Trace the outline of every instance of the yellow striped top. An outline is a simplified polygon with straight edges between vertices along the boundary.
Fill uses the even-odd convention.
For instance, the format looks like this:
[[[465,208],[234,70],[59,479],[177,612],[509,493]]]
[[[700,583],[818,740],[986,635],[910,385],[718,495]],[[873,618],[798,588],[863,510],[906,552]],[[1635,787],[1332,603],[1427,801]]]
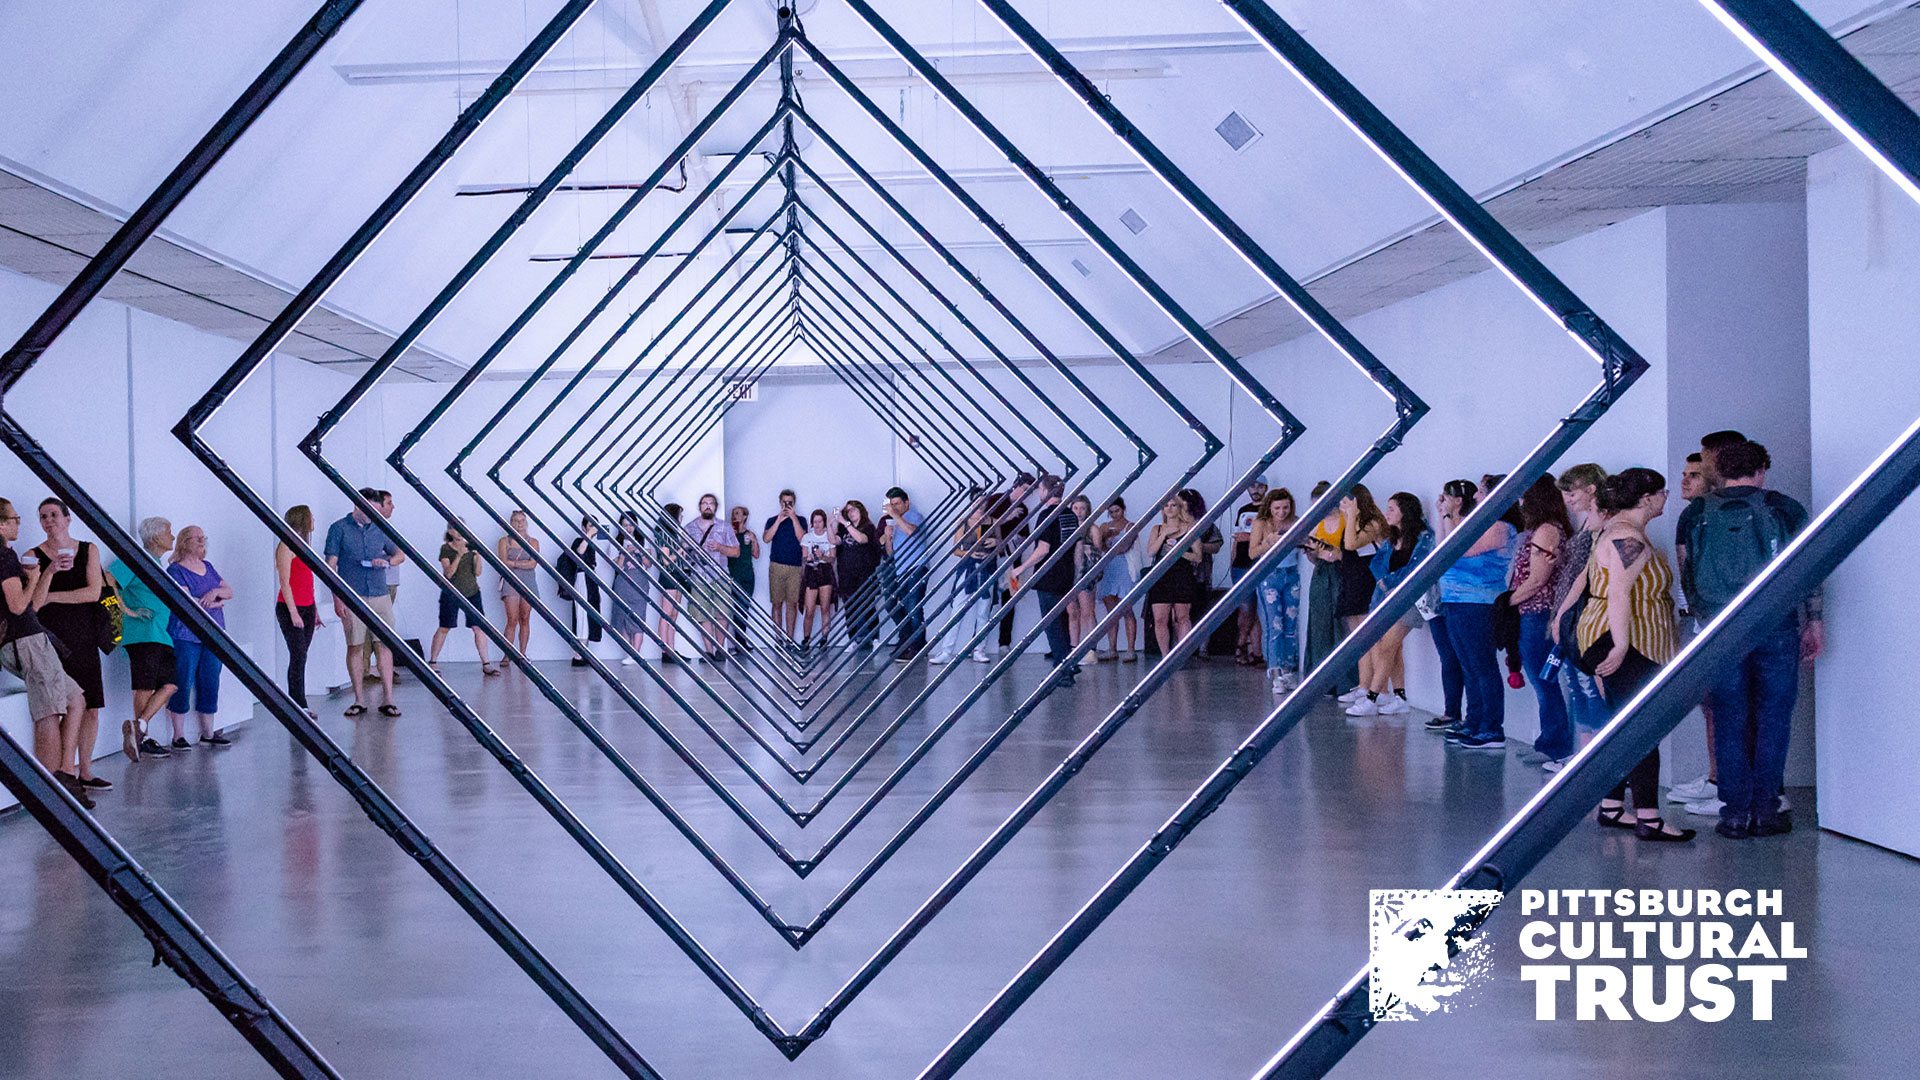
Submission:
[[[1673,574],[1666,556],[1655,547],[1629,589],[1629,646],[1656,664],[1667,664],[1678,651],[1674,605],[1671,593]],[[1587,564],[1588,600],[1579,620],[1577,634],[1579,648],[1583,654],[1608,631],[1609,570],[1603,565],[1597,548]]]

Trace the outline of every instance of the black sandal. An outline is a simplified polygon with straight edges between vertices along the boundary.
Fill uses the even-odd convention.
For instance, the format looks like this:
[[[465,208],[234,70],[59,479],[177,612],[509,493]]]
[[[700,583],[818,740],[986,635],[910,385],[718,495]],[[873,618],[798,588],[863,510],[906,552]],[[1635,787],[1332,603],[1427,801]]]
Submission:
[[[342,715],[350,718],[362,716],[368,711],[363,704],[355,703],[347,708]]]
[[[1663,818],[1656,817],[1648,819],[1637,819],[1635,826],[1637,839],[1648,842],[1661,842],[1680,843],[1690,841],[1696,836],[1696,829],[1681,829],[1676,832],[1667,831],[1668,827]]]
[[[402,715],[400,708],[390,703],[380,706],[378,712],[382,717],[395,718]]]
[[[1624,805],[1612,808],[1602,807],[1598,809],[1596,819],[1601,826],[1606,827],[1637,831],[1639,825],[1626,819],[1626,809]]]

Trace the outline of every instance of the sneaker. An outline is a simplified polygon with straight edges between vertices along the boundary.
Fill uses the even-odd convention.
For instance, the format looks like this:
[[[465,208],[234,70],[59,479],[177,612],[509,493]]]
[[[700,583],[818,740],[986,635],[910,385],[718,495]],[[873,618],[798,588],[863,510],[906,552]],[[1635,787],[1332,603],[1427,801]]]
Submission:
[[[1457,723],[1456,719],[1444,716],[1432,716],[1425,721],[1423,727],[1428,731],[1438,733],[1444,733]]]
[[[194,749],[193,745],[183,737],[176,737],[169,746],[172,750],[178,752],[188,752]]]
[[[971,656],[972,662],[985,664],[993,662],[994,657],[984,650],[975,650]]]
[[[1086,664],[1096,664],[1101,662],[1101,654],[1096,651],[1090,651],[1082,658],[1082,662]]]
[[[1363,696],[1351,703],[1345,711],[1346,715],[1353,716],[1368,716],[1375,715],[1380,711],[1377,702]]]
[[[1719,817],[1724,807],[1723,801],[1717,798],[1692,801],[1682,804],[1685,811],[1692,815],[1706,817]]]
[[[1519,761],[1524,764],[1536,765],[1549,760],[1549,756],[1535,749],[1530,748],[1517,755]]]
[[[1550,759],[1541,763],[1541,767],[1544,772],[1551,773],[1556,773],[1562,769],[1571,758]]]
[[[1777,807],[1780,812],[1783,813],[1790,811],[1792,807],[1786,794],[1783,792],[1779,795]]]
[[[1685,783],[1674,785],[1668,792],[1667,800],[1676,803],[1698,802],[1717,796],[1717,785],[1706,776],[1703,775]]]
[[[1506,746],[1506,741],[1503,734],[1495,733],[1486,735],[1463,735],[1457,742],[1463,749],[1488,750],[1504,750]]]
[[[1395,715],[1409,712],[1411,707],[1406,700],[1396,695],[1385,695],[1378,701],[1378,712],[1383,715]]]
[[[231,740],[225,736],[223,732],[218,731],[208,736],[202,737],[199,741],[203,744],[218,747],[227,747],[231,745]]]
[[[1782,813],[1769,820],[1755,820],[1751,827],[1751,835],[1755,837],[1764,837],[1787,834],[1791,832],[1793,827],[1790,815]]]
[[[928,662],[933,665],[944,665],[949,662],[949,658],[945,655],[935,654],[928,657]]]
[[[1451,743],[1457,743],[1468,737],[1471,733],[1470,729],[1462,722],[1456,722],[1444,730],[1444,738]]]
[[[1338,696],[1337,700],[1346,704],[1350,704],[1365,697],[1367,691],[1363,688],[1358,687]]]
[[[149,736],[142,740],[139,746],[140,753],[144,756],[155,758],[164,758],[170,756],[171,750]]]
[[[620,660],[620,666],[625,667],[629,667],[636,666],[636,661],[630,656],[623,656]]]
[[[1714,831],[1723,838],[1734,840],[1742,840],[1750,838],[1753,834],[1748,823],[1723,820],[1716,824]]]
[[[1122,663],[1136,663],[1138,660],[1138,653],[1133,649],[1127,649],[1120,657]]]

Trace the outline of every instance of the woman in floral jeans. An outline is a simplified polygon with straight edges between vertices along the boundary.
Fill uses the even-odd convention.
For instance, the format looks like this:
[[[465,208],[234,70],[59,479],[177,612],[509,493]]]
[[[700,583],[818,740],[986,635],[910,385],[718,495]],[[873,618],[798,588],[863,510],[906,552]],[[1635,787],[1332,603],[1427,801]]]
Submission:
[[[1273,692],[1280,695],[1298,686],[1300,590],[1299,551],[1285,554],[1261,582],[1257,591],[1258,608],[1263,648]],[[1272,548],[1297,521],[1295,502],[1288,489],[1278,488],[1269,492],[1262,502],[1249,538],[1249,555],[1257,560]]]

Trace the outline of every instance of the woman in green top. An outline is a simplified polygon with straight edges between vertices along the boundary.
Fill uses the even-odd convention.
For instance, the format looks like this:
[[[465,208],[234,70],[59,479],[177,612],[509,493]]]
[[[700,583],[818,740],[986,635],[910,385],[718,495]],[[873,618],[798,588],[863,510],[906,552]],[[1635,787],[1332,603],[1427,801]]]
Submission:
[[[498,674],[500,669],[490,662],[486,638],[474,615],[463,611],[457,600],[464,598],[476,611],[484,608],[478,580],[481,571],[478,553],[469,546],[464,535],[450,523],[444,535],[443,544],[438,556],[442,572],[452,585],[451,590],[443,589],[439,602],[439,619],[430,650],[430,667],[436,673],[440,672],[438,658],[450,631],[456,627],[463,613],[472,632],[483,672],[489,676]]]
[[[169,629],[170,611],[125,561],[116,561],[107,568],[109,577],[116,587],[122,614],[121,643],[129,660],[134,716],[122,723],[123,751],[130,761],[138,762],[142,753],[157,757],[170,756],[167,747],[148,736],[148,722],[165,707],[174,689],[175,658]],[[159,564],[173,549],[175,539],[169,520],[150,516],[139,523],[138,534],[145,551]]]

